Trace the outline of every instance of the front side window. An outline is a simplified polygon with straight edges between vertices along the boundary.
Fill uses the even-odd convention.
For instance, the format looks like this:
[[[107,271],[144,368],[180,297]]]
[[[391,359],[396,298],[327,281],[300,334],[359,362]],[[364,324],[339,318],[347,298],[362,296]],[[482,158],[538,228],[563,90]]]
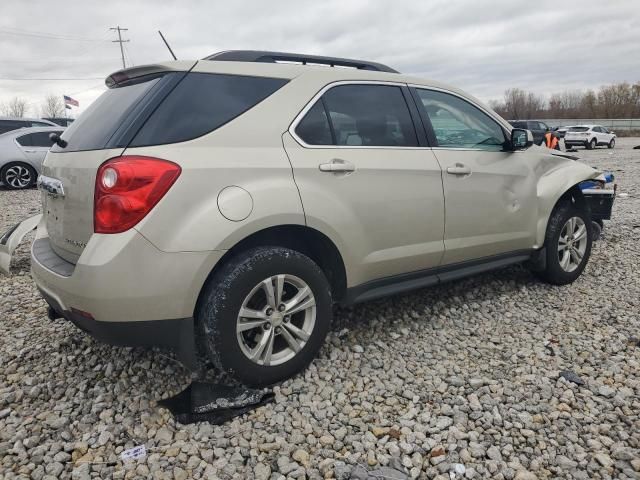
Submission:
[[[430,121],[439,147],[458,148],[472,148],[476,149],[498,151],[502,149],[506,141],[504,132],[500,125],[488,115],[470,103],[456,96],[437,91],[422,89],[416,89],[417,94],[426,115]]]
[[[312,145],[331,145],[361,147],[417,147],[418,142],[412,118],[400,87],[388,85],[356,84],[335,86],[329,90],[315,103],[296,128],[297,135],[306,143]]]

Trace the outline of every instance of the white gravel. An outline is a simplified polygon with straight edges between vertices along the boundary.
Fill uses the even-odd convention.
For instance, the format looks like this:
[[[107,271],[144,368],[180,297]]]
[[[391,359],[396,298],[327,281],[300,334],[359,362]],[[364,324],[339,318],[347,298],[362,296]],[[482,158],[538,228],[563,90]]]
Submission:
[[[203,423],[184,427],[175,424],[168,411],[156,407],[156,400],[182,390],[191,379],[173,360],[159,352],[112,347],[98,343],[64,321],[51,322],[28,272],[28,246],[21,247],[14,264],[15,276],[0,278],[0,478],[179,478],[348,478],[354,466],[404,465],[413,477],[449,479],[449,471],[457,478],[533,479],[550,478],[640,478],[640,241],[640,151],[631,149],[640,139],[619,139],[616,149],[578,150],[585,163],[615,172],[620,188],[613,220],[606,225],[604,238],[595,245],[589,266],[577,283],[561,288],[538,283],[524,268],[517,267],[336,312],[337,323],[321,355],[304,375],[276,388],[276,402],[219,427]],[[12,192],[0,189],[0,232],[39,209],[37,191]],[[121,451],[143,443],[148,451],[146,459],[124,463],[118,460]]]

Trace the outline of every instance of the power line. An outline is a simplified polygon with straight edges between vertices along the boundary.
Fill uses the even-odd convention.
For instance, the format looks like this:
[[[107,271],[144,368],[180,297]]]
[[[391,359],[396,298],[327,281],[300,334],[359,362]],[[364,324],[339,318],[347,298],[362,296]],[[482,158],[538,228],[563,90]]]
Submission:
[[[130,41],[129,39],[123,40],[121,34],[122,31],[128,31],[128,29],[126,28],[121,28],[118,24],[118,26],[110,28],[110,30],[117,31],[118,35],[118,40],[114,40],[111,42],[115,43],[119,43],[120,47],[122,60],[123,68],[126,68],[125,58],[123,44]]]
[[[32,81],[30,80],[37,81],[75,81],[96,80],[100,80],[104,77],[94,77],[72,78],[28,78],[0,77],[0,80],[17,81]]]
[[[54,34],[42,32],[27,31],[23,30],[2,28],[0,29],[0,33],[11,35],[32,37],[39,38],[61,40],[74,41],[97,42],[103,42],[107,40],[95,38],[79,37],[75,36]]]

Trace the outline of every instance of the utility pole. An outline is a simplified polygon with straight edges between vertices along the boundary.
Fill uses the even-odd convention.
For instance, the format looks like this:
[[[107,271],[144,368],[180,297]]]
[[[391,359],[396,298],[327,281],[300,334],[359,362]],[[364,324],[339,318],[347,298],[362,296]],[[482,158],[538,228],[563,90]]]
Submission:
[[[119,43],[120,47],[122,60],[123,68],[126,68],[124,52],[123,47],[123,43],[131,41],[129,39],[123,40],[121,34],[122,31],[128,31],[128,29],[126,28],[122,28],[118,26],[116,27],[110,28],[110,30],[112,30],[117,31],[118,35],[118,40],[114,40],[111,42],[115,43]]]

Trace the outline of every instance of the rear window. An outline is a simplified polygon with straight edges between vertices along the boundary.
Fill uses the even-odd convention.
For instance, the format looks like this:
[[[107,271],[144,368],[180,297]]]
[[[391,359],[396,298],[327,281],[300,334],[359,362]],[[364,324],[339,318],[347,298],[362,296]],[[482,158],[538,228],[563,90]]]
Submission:
[[[589,130],[589,127],[570,127],[568,130],[568,131],[573,132],[585,132]]]
[[[189,73],[161,103],[134,138],[130,145],[134,147],[181,142],[199,137],[224,125],[256,105],[286,84],[289,80],[273,78],[220,74]]]
[[[136,106],[153,88],[163,77],[155,75],[137,79],[136,83],[125,84],[108,90],[95,100],[83,114],[66,129],[62,137],[69,144],[64,148],[54,145],[51,151],[66,152],[101,149],[106,147],[112,136]]]

